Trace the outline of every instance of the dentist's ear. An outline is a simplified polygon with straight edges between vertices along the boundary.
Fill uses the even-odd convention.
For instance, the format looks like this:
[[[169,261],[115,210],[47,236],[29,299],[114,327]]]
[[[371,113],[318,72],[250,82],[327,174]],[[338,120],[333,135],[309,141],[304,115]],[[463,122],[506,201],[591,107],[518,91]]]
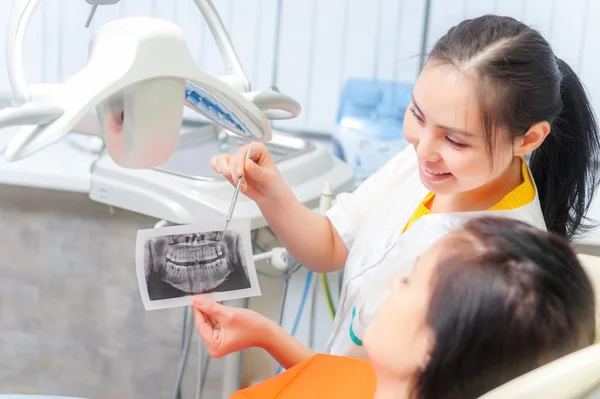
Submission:
[[[536,123],[532,124],[523,137],[519,138],[515,143],[514,148],[514,154],[517,156],[523,156],[532,152],[541,145],[551,131],[551,125],[546,121]]]

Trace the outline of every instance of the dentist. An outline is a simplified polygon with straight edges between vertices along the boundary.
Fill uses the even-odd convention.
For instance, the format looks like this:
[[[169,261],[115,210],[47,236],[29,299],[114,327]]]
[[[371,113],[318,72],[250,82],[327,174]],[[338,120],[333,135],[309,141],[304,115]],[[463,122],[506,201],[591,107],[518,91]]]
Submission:
[[[211,161],[212,168],[235,185],[245,169],[246,175],[241,191],[256,203],[278,238],[294,258],[313,271],[324,273],[344,268],[344,279],[338,311],[327,350],[332,354],[365,358],[362,337],[389,293],[389,282],[393,277],[410,275],[417,260],[433,242],[477,216],[500,216],[522,221],[569,239],[586,230],[585,215],[598,182],[593,163],[600,147],[597,124],[585,91],[574,71],[555,55],[549,44],[538,32],[513,18],[486,15],[461,22],[438,40],[415,84],[412,99],[404,119],[404,134],[409,146],[368,179],[355,192],[338,195],[336,203],[324,216],[303,206],[283,179],[264,145],[253,145],[249,160],[244,162],[246,146],[233,156],[219,155]]]

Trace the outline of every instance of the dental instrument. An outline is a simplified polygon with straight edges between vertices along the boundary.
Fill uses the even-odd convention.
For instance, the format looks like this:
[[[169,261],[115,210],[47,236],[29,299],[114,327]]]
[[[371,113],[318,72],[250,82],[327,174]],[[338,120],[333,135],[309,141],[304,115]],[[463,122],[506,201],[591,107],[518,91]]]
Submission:
[[[244,167],[244,170],[236,185],[229,209],[226,218],[226,220],[222,235],[221,240],[222,241],[225,235],[225,233],[230,222],[231,221],[239,193],[245,177],[246,172]],[[245,158],[245,162],[249,161],[252,146],[252,142],[250,142]]]

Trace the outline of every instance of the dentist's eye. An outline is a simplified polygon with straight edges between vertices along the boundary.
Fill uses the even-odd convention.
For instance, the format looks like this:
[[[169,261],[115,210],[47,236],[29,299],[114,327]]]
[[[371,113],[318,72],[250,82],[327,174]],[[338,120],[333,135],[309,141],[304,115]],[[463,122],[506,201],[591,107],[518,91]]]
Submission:
[[[414,116],[420,123],[424,123],[424,120],[422,116],[418,113],[417,112],[414,107],[411,107],[409,108],[411,112]]]
[[[446,137],[446,140],[452,145],[459,148],[463,148],[467,147],[467,145],[462,143],[460,143],[448,137]]]

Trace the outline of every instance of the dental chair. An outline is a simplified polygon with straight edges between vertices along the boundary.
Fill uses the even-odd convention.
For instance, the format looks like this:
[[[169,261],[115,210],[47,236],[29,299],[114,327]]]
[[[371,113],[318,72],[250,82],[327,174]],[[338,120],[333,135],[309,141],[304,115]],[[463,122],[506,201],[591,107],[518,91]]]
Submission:
[[[597,306],[596,339],[595,344],[552,362],[511,381],[499,387],[480,397],[480,399],[529,399],[533,398],[554,399],[587,399],[600,398],[600,264],[600,257],[582,254],[579,257],[594,286]]]

